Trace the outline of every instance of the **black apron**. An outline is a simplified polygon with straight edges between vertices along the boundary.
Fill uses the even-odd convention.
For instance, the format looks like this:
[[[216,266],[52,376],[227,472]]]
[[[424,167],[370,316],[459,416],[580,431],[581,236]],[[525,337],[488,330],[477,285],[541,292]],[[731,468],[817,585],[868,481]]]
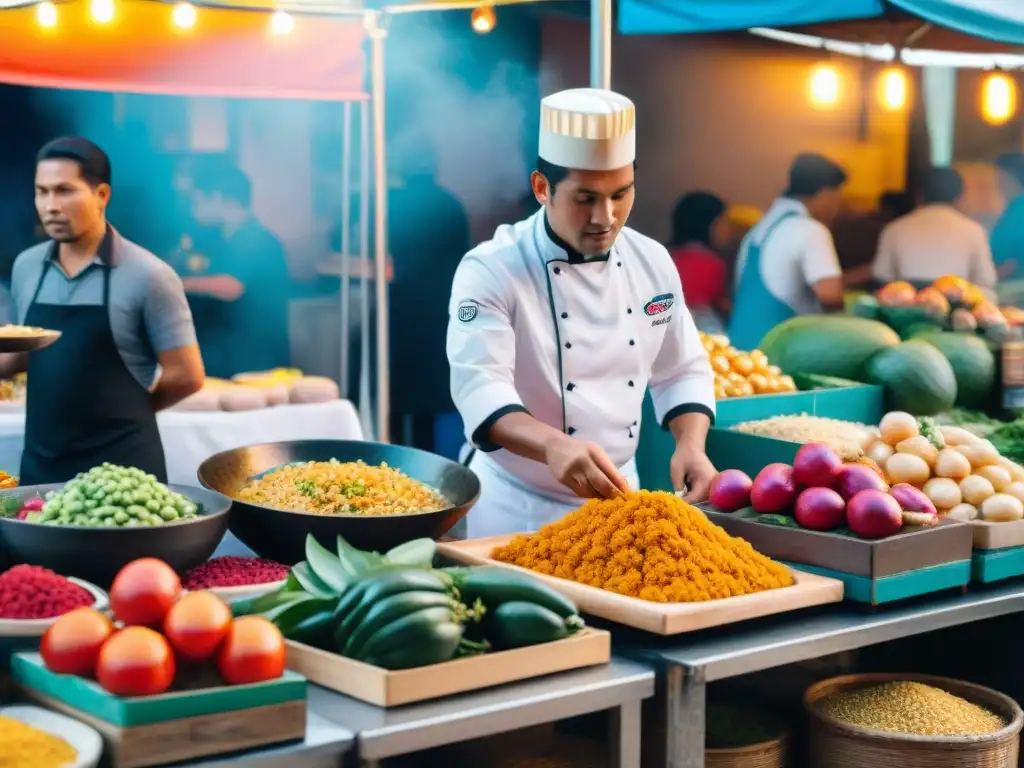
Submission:
[[[166,483],[166,461],[149,392],[139,383],[126,366],[116,346],[109,318],[110,259],[105,257],[102,305],[63,305],[35,303],[53,259],[47,259],[24,321],[26,325],[59,331],[62,335],[58,342],[28,355],[25,443],[19,481],[21,485],[61,483],[103,462],[139,468]],[[111,247],[109,234],[101,250]]]

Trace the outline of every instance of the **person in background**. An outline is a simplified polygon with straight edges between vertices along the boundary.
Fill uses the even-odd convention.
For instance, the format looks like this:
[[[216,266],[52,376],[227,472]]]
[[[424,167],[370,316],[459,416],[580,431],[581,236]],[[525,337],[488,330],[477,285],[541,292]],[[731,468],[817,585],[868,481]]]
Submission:
[[[1007,206],[992,230],[989,241],[993,260],[1000,278],[1006,280],[1024,280],[1024,154],[1013,152],[1000,155],[994,163],[999,173],[1000,187],[1007,202]]]
[[[720,333],[724,330],[722,316],[730,310],[727,296],[728,266],[720,255],[720,249],[726,246],[730,238],[731,225],[726,215],[727,205],[722,199],[708,192],[691,192],[677,200],[672,219],[672,238],[669,251],[681,279],[684,296],[699,329],[706,332]]]
[[[251,210],[251,186],[248,177],[234,165],[202,168],[193,178],[192,201],[194,218],[202,226],[217,226],[220,243],[211,243],[202,255],[192,253],[182,271],[183,283],[191,301],[197,304],[197,330],[201,349],[211,375],[226,378],[243,372],[260,371],[289,366],[290,360],[288,326],[289,274],[284,249],[274,234],[260,223]]]
[[[797,156],[790,167],[788,187],[747,235],[741,245],[737,266],[736,291],[728,332],[732,345],[741,350],[754,350],[766,332],[778,324],[797,315],[819,313],[843,308],[843,277],[829,227],[841,207],[841,189],[848,176],[838,164],[818,154],[804,153]]]
[[[839,260],[844,276],[844,283],[848,289],[870,289],[873,283],[871,272],[882,230],[891,222],[911,212],[914,208],[913,199],[906,192],[888,191],[879,196],[875,210],[866,214],[856,213],[838,217],[832,227],[832,231]]]
[[[39,152],[35,177],[35,205],[49,240],[20,253],[13,266],[12,290],[18,323],[59,331],[62,335],[54,344],[34,352],[2,356],[0,377],[28,370],[25,438],[20,477],[22,486],[64,482],[104,461],[139,468],[166,483],[167,467],[155,415],[201,389],[204,378],[203,365],[182,284],[171,268],[149,252],[121,236],[105,219],[112,190],[111,162],[102,149],[84,138],[67,137],[47,143]]]
[[[985,289],[995,290],[997,275],[985,230],[981,225],[956,209],[955,205],[963,193],[963,181],[956,169],[935,167],[930,170],[925,181],[921,206],[914,211],[888,224],[882,232],[872,270],[872,278],[880,283],[902,280],[918,285],[927,285],[943,275],[958,275]]]

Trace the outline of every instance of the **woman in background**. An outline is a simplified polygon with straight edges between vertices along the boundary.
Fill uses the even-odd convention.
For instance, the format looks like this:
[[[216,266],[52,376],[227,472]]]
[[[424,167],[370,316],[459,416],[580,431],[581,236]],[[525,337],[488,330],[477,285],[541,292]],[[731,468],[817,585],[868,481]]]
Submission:
[[[709,333],[723,333],[725,316],[729,311],[728,286],[728,266],[719,253],[729,241],[731,225],[726,214],[727,206],[722,199],[708,192],[692,192],[681,197],[675,207],[672,219],[672,239],[669,250],[680,276],[686,303],[698,328]]]

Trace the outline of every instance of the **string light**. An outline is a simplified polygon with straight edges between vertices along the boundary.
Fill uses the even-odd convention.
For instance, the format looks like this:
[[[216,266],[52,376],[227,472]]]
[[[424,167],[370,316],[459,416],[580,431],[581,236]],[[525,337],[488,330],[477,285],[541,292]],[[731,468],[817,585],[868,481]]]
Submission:
[[[290,33],[294,28],[294,20],[292,16],[284,11],[279,10],[274,12],[271,18],[271,29],[274,34],[279,35],[284,35]]]
[[[471,25],[473,30],[480,34],[485,34],[493,30],[496,24],[496,15],[492,6],[488,5],[481,5],[474,9],[471,14]]]
[[[108,23],[113,20],[115,13],[115,9],[113,0],[92,0],[90,10],[92,17],[97,23],[104,24]]]
[[[883,108],[889,111],[897,111],[902,109],[906,106],[908,99],[908,80],[906,74],[901,68],[893,66],[885,69],[879,77],[879,97]]]
[[[992,125],[1001,125],[1006,123],[1015,115],[1017,108],[1017,87],[1015,81],[1004,72],[998,71],[989,74],[982,85],[981,114],[984,120]]]
[[[174,24],[181,29],[190,29],[195,25],[197,17],[197,12],[195,6],[188,2],[180,2],[174,6],[172,13],[172,19]]]
[[[51,28],[56,25],[58,16],[57,9],[55,5],[47,0],[47,1],[39,3],[36,7],[36,18],[39,25],[45,28]]]
[[[831,64],[819,64],[812,71],[809,83],[809,93],[812,104],[817,107],[831,107],[838,101],[840,90],[840,81],[839,74],[835,66]]]

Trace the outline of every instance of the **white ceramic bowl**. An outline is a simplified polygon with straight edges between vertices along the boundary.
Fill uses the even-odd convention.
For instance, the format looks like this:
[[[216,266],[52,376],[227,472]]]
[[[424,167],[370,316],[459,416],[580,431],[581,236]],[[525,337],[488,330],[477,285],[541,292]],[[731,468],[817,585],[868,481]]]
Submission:
[[[225,601],[229,603],[233,601],[255,597],[274,591],[282,587],[286,583],[287,579],[278,581],[252,585],[243,585],[231,587],[213,587],[206,590],[215,594]]]
[[[65,765],[61,768],[96,768],[102,755],[103,747],[102,739],[98,731],[81,722],[60,714],[34,706],[18,706],[0,708],[0,715],[22,722],[32,727],[63,739],[71,745],[78,753],[77,758],[74,762]]]
[[[10,619],[0,618],[0,637],[38,637],[43,635],[49,626],[53,624],[60,616],[42,619]],[[87,590],[96,598],[92,608],[102,611],[108,607],[108,598],[107,593],[98,587],[88,582],[70,576],[68,580]]]

